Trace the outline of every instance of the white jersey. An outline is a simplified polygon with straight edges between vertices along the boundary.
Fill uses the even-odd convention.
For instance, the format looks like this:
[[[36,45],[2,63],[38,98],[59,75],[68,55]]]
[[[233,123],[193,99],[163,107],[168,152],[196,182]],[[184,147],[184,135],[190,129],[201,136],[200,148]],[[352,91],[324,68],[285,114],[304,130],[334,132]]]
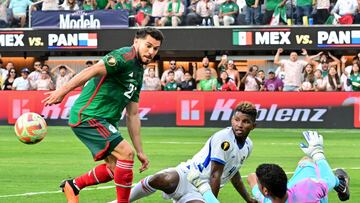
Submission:
[[[199,169],[205,176],[209,177],[211,172],[211,161],[214,161],[224,165],[223,173],[221,179],[221,187],[229,181],[239,170],[243,164],[244,160],[248,158],[253,148],[252,142],[248,136],[243,146],[239,146],[236,141],[235,136],[231,127],[228,127],[224,129],[219,131],[212,136],[208,140],[204,146],[193,158],[189,160],[185,163],[179,164],[188,168],[195,165],[200,167],[202,163],[204,168]]]

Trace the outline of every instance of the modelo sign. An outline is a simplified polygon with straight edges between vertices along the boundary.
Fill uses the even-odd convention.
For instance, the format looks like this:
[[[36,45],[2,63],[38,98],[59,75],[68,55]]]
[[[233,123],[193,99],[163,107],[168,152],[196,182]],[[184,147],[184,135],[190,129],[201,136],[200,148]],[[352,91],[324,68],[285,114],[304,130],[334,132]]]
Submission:
[[[94,10],[90,11],[33,11],[31,18],[31,28],[42,29],[54,28],[61,29],[92,29],[115,28],[119,28],[128,27],[128,11],[124,10]]]

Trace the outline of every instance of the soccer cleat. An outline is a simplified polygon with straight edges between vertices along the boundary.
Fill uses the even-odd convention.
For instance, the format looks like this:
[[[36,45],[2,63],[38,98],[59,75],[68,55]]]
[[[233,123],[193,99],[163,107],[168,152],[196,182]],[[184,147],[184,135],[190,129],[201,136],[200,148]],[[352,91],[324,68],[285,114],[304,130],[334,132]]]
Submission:
[[[79,190],[75,184],[73,179],[68,179],[61,182],[60,187],[64,193],[66,197],[68,203],[78,203],[79,201],[79,197],[78,195],[80,191]]]
[[[336,169],[335,174],[338,177],[339,181],[339,185],[333,189],[338,193],[338,197],[341,201],[345,201],[349,200],[350,197],[349,184],[350,179],[347,173],[342,169]]]

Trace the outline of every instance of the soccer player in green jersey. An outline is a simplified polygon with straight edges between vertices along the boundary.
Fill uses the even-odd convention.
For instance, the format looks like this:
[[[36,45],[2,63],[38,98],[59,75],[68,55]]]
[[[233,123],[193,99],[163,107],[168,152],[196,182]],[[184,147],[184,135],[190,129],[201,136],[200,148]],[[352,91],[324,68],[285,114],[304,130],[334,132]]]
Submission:
[[[124,47],[113,51],[106,55],[96,64],[88,68],[83,70],[60,89],[55,91],[46,93],[48,96],[42,102],[46,105],[50,105],[58,103],[62,101],[66,94],[80,86],[85,85],[78,99],[77,99],[70,112],[69,124],[76,135],[88,148],[91,152],[95,161],[104,160],[105,163],[98,165],[87,173],[74,179],[66,180],[61,184],[68,202],[77,203],[80,190],[87,186],[108,182],[113,179],[116,185],[117,199],[118,202],[129,202],[129,198],[133,177],[133,167],[134,151],[131,145],[127,141],[123,139],[117,128],[122,113],[125,107],[127,114],[126,124],[138,158],[142,164],[140,168],[140,173],[148,168],[149,162],[147,157],[144,153],[142,147],[140,133],[140,121],[138,113],[138,104],[144,70],[143,65],[149,64],[157,53],[164,38],[162,32],[154,28],[144,28],[136,31],[134,42],[131,47]]]

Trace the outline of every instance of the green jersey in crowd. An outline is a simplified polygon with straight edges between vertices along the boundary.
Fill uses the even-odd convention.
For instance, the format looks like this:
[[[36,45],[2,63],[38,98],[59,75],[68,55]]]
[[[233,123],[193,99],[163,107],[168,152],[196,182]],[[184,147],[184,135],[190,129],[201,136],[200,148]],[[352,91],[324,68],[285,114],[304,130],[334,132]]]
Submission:
[[[231,2],[227,3],[229,2],[223,2],[225,3],[221,4],[220,9],[220,11],[224,14],[232,12],[238,12],[239,10],[239,8],[237,4],[232,1]],[[235,14],[233,14],[232,17],[235,17]]]
[[[95,77],[88,81],[84,87],[80,95],[71,109],[70,113],[69,124],[72,125],[77,125],[84,121],[94,118],[101,118],[105,119],[114,126],[117,126],[118,121],[119,121],[124,108],[131,102],[139,102],[139,96],[142,84],[144,68],[136,56],[136,52],[134,47],[124,47],[111,52],[102,58],[106,68],[107,74],[101,77]]]
[[[216,88],[217,84],[217,80],[216,78],[212,78],[208,80],[200,80],[199,84],[200,88],[200,90],[205,91],[213,91],[213,86],[215,86]]]
[[[350,79],[352,83],[354,82],[360,84],[360,74],[352,74],[351,76],[350,74]],[[360,91],[360,87],[356,86],[353,84],[352,85],[352,90],[355,91]]]
[[[174,82],[170,82],[166,83],[166,84],[164,88],[165,91],[176,91],[177,89],[177,85],[176,81],[172,81]]]

